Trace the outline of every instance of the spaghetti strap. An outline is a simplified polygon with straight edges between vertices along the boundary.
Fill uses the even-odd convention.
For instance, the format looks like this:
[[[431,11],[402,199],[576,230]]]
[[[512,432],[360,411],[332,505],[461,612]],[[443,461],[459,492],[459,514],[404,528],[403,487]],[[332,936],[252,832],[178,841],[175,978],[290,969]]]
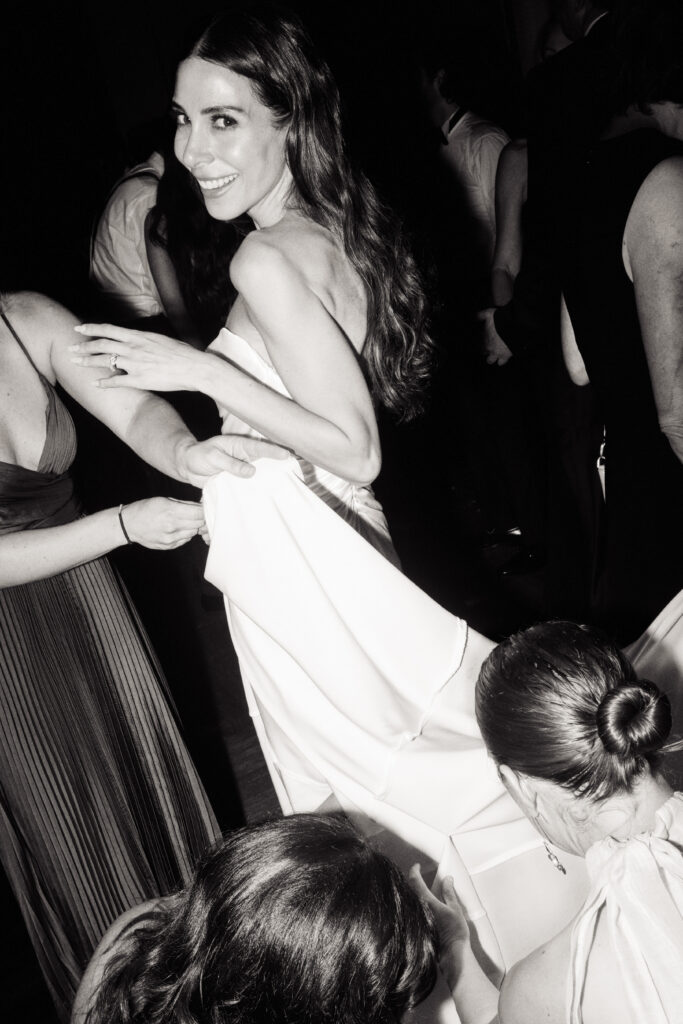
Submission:
[[[26,347],[25,346],[13,326],[4,312],[0,311],[0,316],[11,333],[26,356],[28,360],[42,381],[46,380],[44,374],[39,370]]]

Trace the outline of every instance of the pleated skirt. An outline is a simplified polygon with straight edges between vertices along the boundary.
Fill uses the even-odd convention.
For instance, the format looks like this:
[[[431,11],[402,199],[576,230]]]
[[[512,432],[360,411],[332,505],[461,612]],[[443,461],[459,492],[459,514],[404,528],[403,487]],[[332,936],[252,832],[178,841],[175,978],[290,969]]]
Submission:
[[[217,825],[197,773],[180,736],[162,674],[129,597],[106,559],[99,559],[47,580],[0,590],[0,856],[20,906],[42,970],[61,1019],[67,1020],[80,977],[103,933],[123,911],[141,901],[173,891],[188,880],[197,858],[218,835]]]

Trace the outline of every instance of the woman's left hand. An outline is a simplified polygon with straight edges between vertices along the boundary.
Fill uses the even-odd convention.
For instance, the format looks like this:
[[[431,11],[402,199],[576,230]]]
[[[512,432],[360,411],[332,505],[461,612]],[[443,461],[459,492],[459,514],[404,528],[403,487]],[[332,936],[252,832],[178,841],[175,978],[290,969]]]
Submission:
[[[102,367],[116,372],[97,381],[97,385],[102,388],[130,387],[151,391],[187,391],[196,390],[193,380],[199,360],[205,357],[204,353],[187,344],[161,334],[145,332],[109,324],[83,324],[73,329],[90,339],[79,341],[69,347],[73,354],[71,358],[74,363],[89,367]]]

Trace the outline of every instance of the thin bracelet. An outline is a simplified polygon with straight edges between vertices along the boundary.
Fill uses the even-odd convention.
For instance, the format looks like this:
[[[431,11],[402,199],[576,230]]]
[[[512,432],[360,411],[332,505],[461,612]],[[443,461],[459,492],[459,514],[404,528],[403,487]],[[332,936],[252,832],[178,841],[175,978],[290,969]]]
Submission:
[[[118,517],[119,523],[127,544],[129,545],[133,543],[125,527],[122,512],[123,514],[124,505],[120,504],[118,511]]]

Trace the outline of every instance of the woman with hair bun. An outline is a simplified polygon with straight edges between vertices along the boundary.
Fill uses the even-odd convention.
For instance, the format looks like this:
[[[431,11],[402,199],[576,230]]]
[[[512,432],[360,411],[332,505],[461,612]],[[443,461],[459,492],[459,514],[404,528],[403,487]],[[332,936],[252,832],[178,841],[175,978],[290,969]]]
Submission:
[[[552,863],[563,873],[562,852],[585,857],[591,887],[582,907],[567,927],[512,968],[499,990],[485,977],[471,951],[468,928],[451,884],[443,886],[446,905],[428,897],[452,938],[442,960],[463,1024],[479,1021],[527,1024],[533,1021],[608,1024],[633,1020],[655,1024],[680,1020],[683,1007],[683,794],[673,792],[660,768],[673,722],[669,698],[652,682],[638,679],[632,665],[621,651],[593,630],[563,621],[534,626],[497,646],[483,663],[476,689],[476,714],[484,739],[508,792],[543,837]]]
[[[268,1020],[269,1024],[394,1024],[430,993],[436,978],[437,939],[433,919],[400,871],[384,856],[373,849],[342,816],[296,815],[233,831],[201,860],[191,883],[176,895],[141,906],[119,920],[104,939],[86,973],[74,1006],[72,1024],[257,1024]]]

